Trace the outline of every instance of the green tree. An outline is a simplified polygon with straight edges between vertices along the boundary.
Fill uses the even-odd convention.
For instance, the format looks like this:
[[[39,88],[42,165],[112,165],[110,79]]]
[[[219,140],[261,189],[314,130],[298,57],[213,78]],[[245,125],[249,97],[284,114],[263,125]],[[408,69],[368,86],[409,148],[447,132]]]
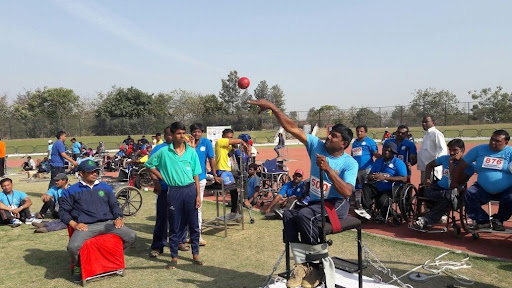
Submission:
[[[74,120],[73,116],[80,110],[80,100],[79,96],[75,94],[73,90],[61,87],[57,88],[52,88],[44,87],[44,89],[38,89],[33,92],[28,90],[23,94],[19,94],[13,104],[13,114],[24,126],[27,137],[47,137],[54,134],[57,131],[61,129],[67,130],[68,125]]]
[[[415,96],[411,103],[408,113],[412,119],[409,121],[415,124],[420,123],[423,116],[427,115],[431,115],[437,119],[437,125],[452,124],[454,119],[460,118],[463,113],[459,110],[457,106],[459,102],[457,99],[456,95],[449,91],[445,90],[438,91],[434,88],[427,88],[427,89],[415,91]]]
[[[351,120],[352,125],[356,126],[365,124],[370,127],[379,127],[380,125],[381,120],[379,115],[373,111],[367,108],[359,108]]]
[[[254,91],[254,95],[255,99],[259,100],[261,99],[270,100],[270,91],[267,82],[264,80],[262,80],[257,86],[255,90]]]
[[[236,70],[229,72],[227,79],[221,79],[221,85],[222,83],[221,89],[219,93],[219,97],[222,101],[227,109],[228,112],[232,114],[240,108],[240,90],[241,90],[238,86],[238,82],[239,78]]]
[[[472,91],[468,92],[471,96],[473,100],[477,100],[479,104],[475,104],[472,109],[473,117],[476,120],[484,121],[493,123],[508,122],[512,121],[512,97],[511,93],[503,92],[503,87],[499,86],[493,91],[491,88],[485,88],[478,91]]]
[[[277,85],[273,85],[270,89],[269,99],[268,100],[273,103],[281,110],[284,112],[285,110],[285,106],[284,93],[280,86],[276,84]]]
[[[149,94],[134,87],[126,88],[114,87],[110,91],[105,94],[99,93],[99,99],[100,103],[97,107],[95,113],[95,124],[92,129],[96,135],[144,134],[147,132],[152,131],[150,123],[152,120],[151,116],[155,113],[152,103],[153,99],[153,94]]]

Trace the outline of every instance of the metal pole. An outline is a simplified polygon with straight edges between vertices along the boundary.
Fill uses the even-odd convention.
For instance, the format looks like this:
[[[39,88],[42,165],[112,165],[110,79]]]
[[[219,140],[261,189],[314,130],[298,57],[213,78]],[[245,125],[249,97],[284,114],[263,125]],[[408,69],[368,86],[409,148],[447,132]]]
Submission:
[[[444,126],[447,126],[447,104],[445,101],[444,112]]]
[[[324,201],[325,201],[324,197],[323,188],[323,181],[324,183],[323,175],[323,171],[319,169],[320,173],[320,181],[321,207],[321,220],[322,218],[321,226],[321,230],[319,234],[320,238],[320,243],[324,243],[325,241],[325,236],[324,232],[325,226],[325,210],[324,212],[325,206]]]
[[[470,102],[467,102],[467,125],[471,124],[470,123],[470,113],[469,115],[470,111]]]

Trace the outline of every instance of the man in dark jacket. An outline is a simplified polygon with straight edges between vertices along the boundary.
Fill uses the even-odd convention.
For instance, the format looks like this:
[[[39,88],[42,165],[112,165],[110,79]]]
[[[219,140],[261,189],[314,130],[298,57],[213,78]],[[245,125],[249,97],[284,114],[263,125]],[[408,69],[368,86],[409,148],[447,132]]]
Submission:
[[[81,181],[71,186],[63,192],[62,198],[60,202],[59,214],[61,221],[75,229],[67,248],[69,254],[75,267],[73,278],[76,282],[81,281],[81,273],[79,255],[79,251],[85,241],[99,235],[106,234],[115,234],[122,238],[125,249],[135,242],[137,236],[135,232],[124,226],[124,222],[123,215],[113,191],[111,187],[105,183],[97,180],[99,169],[93,160],[87,160],[80,163],[78,167],[80,172]]]

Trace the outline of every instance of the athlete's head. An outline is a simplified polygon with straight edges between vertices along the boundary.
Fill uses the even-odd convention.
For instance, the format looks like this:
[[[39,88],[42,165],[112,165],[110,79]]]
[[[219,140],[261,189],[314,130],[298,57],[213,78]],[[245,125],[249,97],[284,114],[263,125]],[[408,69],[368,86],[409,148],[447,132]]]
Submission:
[[[368,130],[367,125],[358,125],[356,128],[356,135],[358,140],[360,140],[364,139],[367,135]]]
[[[353,137],[353,133],[351,129],[342,124],[337,124],[332,127],[329,133],[325,142],[325,147],[328,153],[333,154],[345,150],[350,144]]]
[[[504,149],[508,144],[510,137],[509,133],[505,130],[499,129],[501,130],[498,130],[494,131],[490,139],[489,146],[491,150],[496,151],[500,151]]]

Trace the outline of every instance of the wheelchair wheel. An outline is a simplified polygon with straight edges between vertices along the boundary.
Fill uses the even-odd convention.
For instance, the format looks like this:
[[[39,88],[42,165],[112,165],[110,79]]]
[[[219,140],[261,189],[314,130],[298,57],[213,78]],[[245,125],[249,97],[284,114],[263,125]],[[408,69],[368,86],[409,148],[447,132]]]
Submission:
[[[280,174],[277,179],[277,192],[280,191],[280,190],[286,183],[290,181],[290,178],[288,174]]]
[[[414,219],[415,213],[415,209],[417,204],[416,201],[417,200],[416,195],[418,194],[417,190],[415,186],[411,184],[406,184],[400,192],[399,205],[401,216],[404,221],[408,223]]]
[[[142,205],[142,196],[140,192],[136,187],[127,186],[122,188],[115,194],[119,204],[119,206],[124,216],[131,216],[137,213],[140,209]]]
[[[134,183],[136,188],[140,189],[143,187],[153,187],[153,183],[154,183],[150,176],[149,171],[145,168],[144,168],[140,170],[135,177],[135,183]]]
[[[459,208],[458,206],[457,213],[458,211],[459,215],[460,224],[463,230],[467,233],[471,233],[472,231],[468,223],[468,218],[466,210],[466,208],[463,202],[462,203]]]

